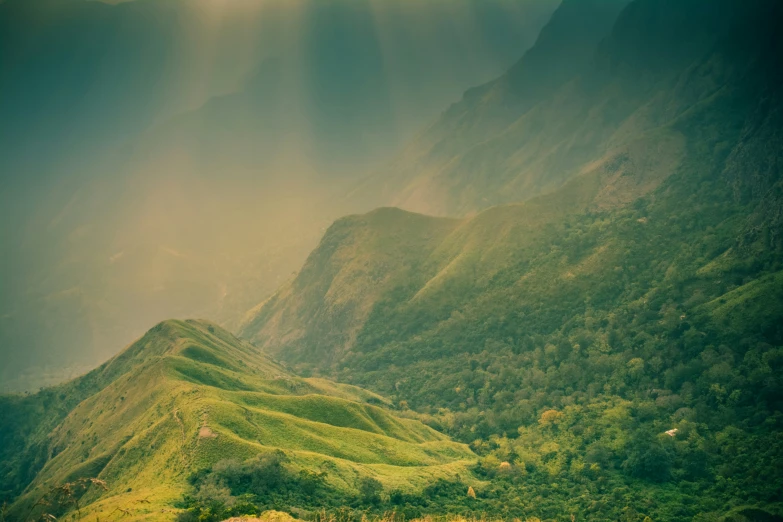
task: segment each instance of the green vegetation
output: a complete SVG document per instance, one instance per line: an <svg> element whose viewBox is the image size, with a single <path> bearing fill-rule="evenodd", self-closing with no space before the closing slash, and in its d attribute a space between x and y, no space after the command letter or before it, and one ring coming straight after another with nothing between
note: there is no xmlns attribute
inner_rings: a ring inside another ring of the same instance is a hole
<svg viewBox="0 0 783 522"><path fill-rule="evenodd" d="M730 204L724 185L684 176L675 178L656 195L625 208L580 215L555 216L542 233L527 228L534 203L489 211L464 224L436 250L417 278L407 277L376 302L350 349L338 354L334 376L392 395L401 405L422 412L429 423L464 441L484 457L480 468L495 489L486 512L512 516L519 513L546 518L560 517L564 511L604 518L674 520L718 516L751 504L773 510L780 497L782 456L783 341L781 335L780 254L744 259L737 249L737 235L742 232L744 207ZM323 348L284 344L279 353L307 371L330 370L317 357ZM710 188L709 204L675 206L662 195L676 200L698 192ZM302 339L319 339L318 322L311 322ZM501 471L500 462L510 462L511 471ZM678 429L673 438L663 432ZM339 296L338 286L328 291Z"/></svg>
<svg viewBox="0 0 783 522"><path fill-rule="evenodd" d="M475 490L492 514L559 520L572 514L596 520L700 520L764 519L758 513L783 514L783 326L783 225L781 218L783 100L778 62L783 46L775 24L783 19L779 2L634 1L620 14L609 36L598 47L593 64L550 94L514 91L507 78L467 97L429 132L444 132L421 146L426 155L408 155L425 174L407 186L425 202L435 201L436 211L467 211L524 194L547 193L522 203L494 207L455 223L386 209L336 222L297 279L252 313L241 334L300 370L364 386L392 397L401 409L464 442L483 457L476 472L490 482L489 490ZM497 129L493 106L522 111ZM366 237L396 238L397 249L385 242L376 256ZM425 237L431 239L409 254L409 245ZM349 324L352 335L335 338Z"/></svg>
<svg viewBox="0 0 783 522"><path fill-rule="evenodd" d="M549 521L581 520L735 522L783 521L783 75L780 71L782 6L777 0L641 0L609 2L565 0L532 51L502 79L466 94L398 165L401 176L388 180L402 201L424 201L438 212L470 212L508 201L461 219L428 217L389 207L334 222L297 277L245 316L240 331L254 346L205 321L167 321L87 376L31 396L0 397L0 488L14 518L68 515L86 520L124 515L135 519L216 522L233 516L287 513L314 522L392 521L436 515ZM303 378L260 354L262 350L290 364Z"/></svg>
<svg viewBox="0 0 783 522"><path fill-rule="evenodd" d="M416 492L397 489L386 491L382 482L367 475L359 479L356 493L338 489L328 484L325 472L315 472L294 467L282 452L277 451L259 456L246 461L224 460L191 476L192 494L187 494L178 506L186 509L178 515L178 522L202 521L217 522L232 516L259 515L270 510L290 512L300 518L315 520L323 519L326 513L339 513L340 518L357 522L368 516L379 517L386 513L396 512L401 519L418 517L427 512L470 513L485 507L481 502L467 498L466 493L468 486L457 479L449 481L441 479Z"/></svg>
<svg viewBox="0 0 783 522"><path fill-rule="evenodd" d="M201 321L168 321L160 324L116 357L80 379L27 397L0 397L3 410L12 414L2 417L4 500L11 501L9 520L37 519L46 514L90 520L123 514L137 520L171 520L177 512L175 504L194 511L214 512L225 480L232 492L227 513L260 513L260 507L291 508L303 498L323 490L332 498L345 499L357 494L365 480L413 493L421 490L434 480L465 476L476 457L465 445L457 444L415 420L400 418L366 400L383 404L383 399L358 389L298 378L258 353L256 349L213 324ZM252 492L264 500L245 498ZM192 496L188 476L197 491Z"/></svg>
<svg viewBox="0 0 783 522"><path fill-rule="evenodd" d="M475 484L482 484L475 489L459 477L435 480L420 491L412 491L399 488L386 488L382 482L369 476L362 477L358 482L358 492L347 492L331 487L324 479L325 474L295 468L281 452L273 452L246 461L224 460L191 476L192 490L179 505L186 509L177 516L180 522L198 521L216 522L231 516L256 515L272 510L289 512L299 518L321 522L332 518L352 522L389 519L406 520L429 517L431 513L449 513L451 518L485 516L515 518L535 510L525 506L507 492L503 483L470 480ZM518 477L517 471L509 471L503 478ZM476 465L472 471L484 475L484 469Z"/></svg>

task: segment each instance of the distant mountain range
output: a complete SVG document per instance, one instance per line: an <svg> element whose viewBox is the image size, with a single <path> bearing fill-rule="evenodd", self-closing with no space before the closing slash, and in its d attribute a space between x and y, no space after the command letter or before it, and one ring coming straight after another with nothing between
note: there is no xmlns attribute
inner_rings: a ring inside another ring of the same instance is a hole
<svg viewBox="0 0 783 522"><path fill-rule="evenodd" d="M684 129L676 123L698 110L723 116L722 98L730 98L754 104L753 93L775 88L778 78L772 67L780 47L767 23L769 3L755 2L745 5L730 1L707 4L689 0L681 5L670 2L633 2L612 25L621 8L629 2L565 2L560 6L534 46L503 77L470 91L419 137L391 167L369 182L363 195L385 189L385 202L414 211L442 215L465 215L496 205L524 200L556 189L573 177L621 158L636 165L638 183L656 184L673 163L686 154L687 140L699 140L694 128ZM745 117L765 107L745 106L738 109Z"/></svg>
<svg viewBox="0 0 783 522"><path fill-rule="evenodd" d="M380 166L418 128L469 87L497 75L532 43L556 5L558 0L434 2L410 6L405 3L347 0L236 2L135 0L114 5L82 0L10 0L0 5L0 111L4 115L0 139L0 216L7 225L0 230L4 251L0 282L0 344L10 347L0 380L8 382L24 369L95 364L160 320L170 317L209 316L228 323L294 274L330 223L345 212L370 209L369 203L350 207L338 202L357 177ZM14 381L14 389L34 388L46 382Z"/></svg>

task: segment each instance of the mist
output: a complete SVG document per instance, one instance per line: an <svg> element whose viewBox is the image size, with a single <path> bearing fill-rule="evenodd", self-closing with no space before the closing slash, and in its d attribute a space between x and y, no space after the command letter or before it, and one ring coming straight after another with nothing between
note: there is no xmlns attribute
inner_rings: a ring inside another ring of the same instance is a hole
<svg viewBox="0 0 783 522"><path fill-rule="evenodd" d="M363 2L299 0L163 2L145 0L117 3L8 0L0 8L0 107L4 116L0 131L0 242L0 304L1 388L8 390L32 390L76 375L110 357L156 322L171 317L205 317L231 327L297 271L331 222L344 214L369 210L383 201L345 198L363 179L378 171L416 134L472 86L488 81L507 69L529 47L559 2L551 0L509 1Z"/></svg>

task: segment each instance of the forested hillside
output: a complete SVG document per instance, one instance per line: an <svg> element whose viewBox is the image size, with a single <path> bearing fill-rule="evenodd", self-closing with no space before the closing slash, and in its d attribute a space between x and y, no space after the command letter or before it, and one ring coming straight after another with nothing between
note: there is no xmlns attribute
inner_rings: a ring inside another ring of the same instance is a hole
<svg viewBox="0 0 783 522"><path fill-rule="evenodd" d="M295 280L249 315L242 334L302 371L334 376L393 396L400 408L411 408L485 456L479 469L496 484L495 501L544 518L558 519L571 512L595 520L685 520L754 519L753 506L780 515L783 480L783 414L783 254L781 236L783 85L779 66L781 7L777 2L634 1L596 47L589 71L494 137L461 149L433 179L451 181L421 199L444 211L461 211L526 196L513 187L557 188L523 203L495 207L456 223L388 209L337 221ZM460 123L481 114L464 99ZM431 150L446 151L450 137ZM434 194L450 194L442 207ZM361 238L385 238L376 244Z"/></svg>

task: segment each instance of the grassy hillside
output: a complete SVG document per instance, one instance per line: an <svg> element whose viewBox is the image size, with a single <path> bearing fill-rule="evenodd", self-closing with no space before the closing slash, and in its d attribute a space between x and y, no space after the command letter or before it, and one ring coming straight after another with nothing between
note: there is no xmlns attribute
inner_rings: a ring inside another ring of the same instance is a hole
<svg viewBox="0 0 783 522"><path fill-rule="evenodd" d="M386 207L363 216L350 216L337 221L329 230L317 249L310 255L305 266L296 279L285 285L267 301L249 312L240 329L252 333L255 339L262 339L277 346L304 345L328 358L354 343L358 330L369 315L375 302L385 293L393 290L402 281L422 281L424 262L436 246L460 223L456 220L432 218ZM317 337L308 337L309 332L317 332Z"/></svg>
<svg viewBox="0 0 783 522"><path fill-rule="evenodd" d="M67 384L25 397L2 397L4 495L8 501L24 488L10 508L11 520L37 519L45 512L87 520L125 514L136 520L173 520L176 506L192 490L193 476L245 462L274 462L284 476L298 477L301 470L311 473L319 488L349 497L358 491L361 478L378 480L383 487L412 493L439 479L454 479L474 458L470 450L414 420L394 417L375 394L322 381L297 378L227 332L210 323L199 321L168 321L158 325L122 353L88 375ZM60 487L69 483L79 508L63 496ZM71 399L82 393L83 400ZM92 478L102 482L83 482Z"/></svg>
<svg viewBox="0 0 783 522"><path fill-rule="evenodd" d="M452 224L447 232L408 257L388 258L360 237L396 237L402 254L416 235L396 221L379 222L355 235L336 223L293 284L254 311L241 335L301 369L374 389L415 410L483 455L479 471L498 488L495 503L525 515L558 520L572 512L593 520L713 520L754 519L752 507L780 515L783 417L781 251L783 81L776 63L783 49L777 26L783 18L779 2L659 2L635 0L619 15L615 26L599 46L590 74L572 82L547 105L536 105L500 135L476 142L432 179L460 180L458 185L438 184L434 194L456 196L442 209L469 209L484 196L491 202L523 198L514 188L542 181L551 191L522 203L497 206ZM363 266L372 267L384 285L363 293L361 314L347 308L334 315L332 303L356 294ZM335 344L330 335L349 323L356 334ZM417 233L437 224L435 218L405 215L422 223ZM344 261L355 251L362 265ZM284 331L270 318L286 318ZM404 270L415 259L415 272Z"/></svg>

